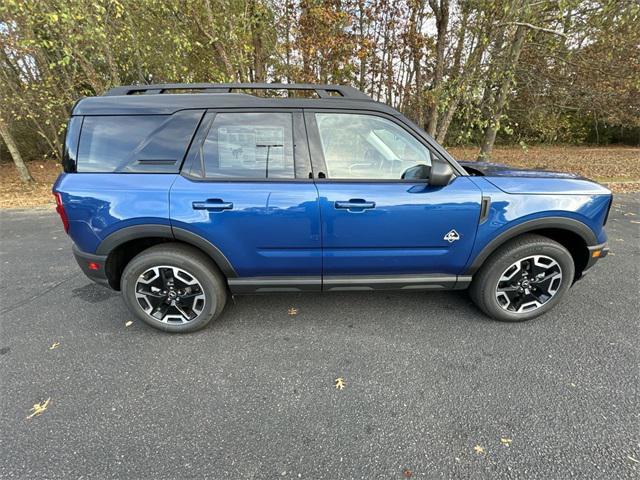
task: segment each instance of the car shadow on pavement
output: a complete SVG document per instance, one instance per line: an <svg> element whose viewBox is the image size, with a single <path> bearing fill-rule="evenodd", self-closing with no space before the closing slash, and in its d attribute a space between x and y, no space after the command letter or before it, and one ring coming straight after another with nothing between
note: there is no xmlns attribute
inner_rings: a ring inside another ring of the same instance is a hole
<svg viewBox="0 0 640 480"><path fill-rule="evenodd" d="M94 283L90 283L72 290L72 296L93 304L99 303L119 296L118 292Z"/></svg>
<svg viewBox="0 0 640 480"><path fill-rule="evenodd" d="M419 292L377 291L379 292L346 292L318 293L236 296L230 299L221 317L212 323L210 328L221 329L234 325L259 323L263 325L268 322L274 325L296 322L313 325L348 327L371 325L379 325L388 328L395 324L407 326L413 323L446 323L491 322L471 302L465 291Z"/></svg>

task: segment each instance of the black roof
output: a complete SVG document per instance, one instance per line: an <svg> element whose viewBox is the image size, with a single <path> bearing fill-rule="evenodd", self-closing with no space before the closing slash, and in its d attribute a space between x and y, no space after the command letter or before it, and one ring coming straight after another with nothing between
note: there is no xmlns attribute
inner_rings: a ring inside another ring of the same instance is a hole
<svg viewBox="0 0 640 480"><path fill-rule="evenodd" d="M373 110L397 116L398 112L385 104L375 101L365 94L351 86L306 84L246 83L244 84L167 84L124 86L111 89L102 96L84 98L77 103L73 110L72 115L171 114L181 109L210 108L316 108ZM237 92L261 90L285 90L289 92L304 91L311 92L316 98L289 97L289 98L261 96Z"/></svg>

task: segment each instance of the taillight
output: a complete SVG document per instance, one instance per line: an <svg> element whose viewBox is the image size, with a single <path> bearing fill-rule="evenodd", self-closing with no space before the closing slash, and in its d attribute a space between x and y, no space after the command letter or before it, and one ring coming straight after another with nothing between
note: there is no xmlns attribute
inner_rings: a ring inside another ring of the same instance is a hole
<svg viewBox="0 0 640 480"><path fill-rule="evenodd" d="M66 233L68 233L69 227L69 223L67 215L63 205L61 195L57 192L53 192L56 200L56 210L60 217L62 221Z"/></svg>

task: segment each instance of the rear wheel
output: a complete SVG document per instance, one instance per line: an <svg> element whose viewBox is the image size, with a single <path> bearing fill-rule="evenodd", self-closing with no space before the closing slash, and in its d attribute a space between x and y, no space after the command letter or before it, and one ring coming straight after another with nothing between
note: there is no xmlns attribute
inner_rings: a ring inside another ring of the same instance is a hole
<svg viewBox="0 0 640 480"><path fill-rule="evenodd" d="M132 259L124 270L121 281L122 294L129 309L139 318L155 328L170 332L189 332L201 329L220 314L226 302L226 287L224 279L211 259L199 251L187 245L168 243L149 248Z"/></svg>
<svg viewBox="0 0 640 480"><path fill-rule="evenodd" d="M561 299L573 281L575 269L572 256L563 245L545 237L529 233L511 241L490 256L480 270L474 277L470 290L471 298L481 310L494 319L504 321L523 321L542 315L554 307Z"/></svg>

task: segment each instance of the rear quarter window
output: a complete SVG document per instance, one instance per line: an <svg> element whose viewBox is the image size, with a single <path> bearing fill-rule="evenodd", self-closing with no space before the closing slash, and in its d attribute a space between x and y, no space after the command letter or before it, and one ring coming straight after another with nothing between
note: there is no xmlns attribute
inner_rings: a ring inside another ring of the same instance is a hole
<svg viewBox="0 0 640 480"><path fill-rule="evenodd" d="M109 172L172 173L178 172L188 145L203 114L203 110L188 110L169 115L86 116L83 120L77 154L77 172L105 173Z"/></svg>

